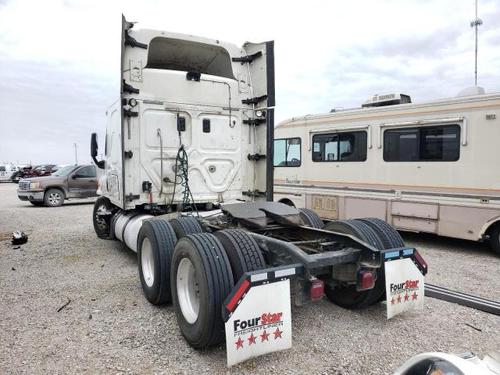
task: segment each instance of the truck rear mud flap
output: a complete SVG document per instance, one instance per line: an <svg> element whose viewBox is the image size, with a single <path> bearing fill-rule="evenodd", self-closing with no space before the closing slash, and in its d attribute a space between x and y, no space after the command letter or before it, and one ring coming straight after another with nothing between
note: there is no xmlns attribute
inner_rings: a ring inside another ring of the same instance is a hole
<svg viewBox="0 0 500 375"><path fill-rule="evenodd" d="M387 320L406 311L418 309L422 309L424 305L424 277L427 272L427 264L416 250L411 248L403 248L383 251L387 304Z"/></svg>
<svg viewBox="0 0 500 375"><path fill-rule="evenodd" d="M293 265L270 268L244 274L224 302L223 313L225 324L227 359L228 367L255 357L269 353L288 349L292 347L291 286L291 278L304 276L304 266L300 264ZM427 265L415 249L406 248L381 251L384 261L387 302L387 319L391 318L406 311L423 308L424 295L424 276L427 271Z"/></svg>
<svg viewBox="0 0 500 375"><path fill-rule="evenodd" d="M290 279L303 273L303 266L298 264L289 266L270 268L259 271L244 274L224 303L224 311L227 357L227 363L229 367L253 357L277 351L288 349L292 347L292 337L290 283Z"/></svg>

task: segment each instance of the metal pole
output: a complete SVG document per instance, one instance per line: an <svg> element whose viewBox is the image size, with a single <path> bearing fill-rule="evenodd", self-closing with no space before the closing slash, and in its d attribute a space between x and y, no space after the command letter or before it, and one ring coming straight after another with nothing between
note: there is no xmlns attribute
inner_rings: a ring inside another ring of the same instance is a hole
<svg viewBox="0 0 500 375"><path fill-rule="evenodd" d="M475 86L477 86L477 65L478 47L478 26L476 21L475 24ZM475 3L475 18L477 21L478 17L478 0L476 0Z"/></svg>
<svg viewBox="0 0 500 375"><path fill-rule="evenodd" d="M78 165L77 152L77 145L78 144L74 143L75 155L75 165Z"/></svg>
<svg viewBox="0 0 500 375"><path fill-rule="evenodd" d="M482 19L478 18L478 0L476 0L475 3L475 18L470 24L470 26L475 28L475 68L474 72L475 76L475 86L477 86L477 71L478 51L478 27L483 24Z"/></svg>

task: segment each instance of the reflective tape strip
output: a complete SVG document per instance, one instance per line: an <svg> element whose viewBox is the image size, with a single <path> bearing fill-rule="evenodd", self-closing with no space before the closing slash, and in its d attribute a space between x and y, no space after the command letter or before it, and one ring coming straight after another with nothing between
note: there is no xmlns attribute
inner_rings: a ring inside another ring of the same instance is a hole
<svg viewBox="0 0 500 375"><path fill-rule="evenodd" d="M238 302L245 292L249 289L250 285L249 281L245 279L238 289L232 297L226 307L228 311L232 312L236 306Z"/></svg>
<svg viewBox="0 0 500 375"><path fill-rule="evenodd" d="M403 251L403 255L405 256L412 255L414 251L414 249L404 249Z"/></svg>
<svg viewBox="0 0 500 375"><path fill-rule="evenodd" d="M267 271L266 273L257 274L253 275L251 275L251 282L256 282L266 280L268 279Z"/></svg>
<svg viewBox="0 0 500 375"><path fill-rule="evenodd" d="M392 252L388 252L384 254L385 259L394 258L399 257L400 256L400 252L398 251L394 251Z"/></svg>
<svg viewBox="0 0 500 375"><path fill-rule="evenodd" d="M278 278L291 275L295 275L296 271L295 268L289 268L291 269L287 269L275 271L275 278Z"/></svg>

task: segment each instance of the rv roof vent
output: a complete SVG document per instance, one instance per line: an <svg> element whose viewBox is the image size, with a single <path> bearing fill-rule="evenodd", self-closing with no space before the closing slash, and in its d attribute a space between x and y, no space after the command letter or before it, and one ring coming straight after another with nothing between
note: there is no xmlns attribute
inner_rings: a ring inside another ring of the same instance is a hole
<svg viewBox="0 0 500 375"><path fill-rule="evenodd" d="M411 103L411 97L408 95L397 93L380 95L377 94L370 98L363 104L361 108L386 106L400 104Z"/></svg>
<svg viewBox="0 0 500 375"><path fill-rule="evenodd" d="M485 94L485 91L483 87L475 86L471 86L473 87L469 87L462 90L457 94L457 97L472 96L476 95L480 95Z"/></svg>

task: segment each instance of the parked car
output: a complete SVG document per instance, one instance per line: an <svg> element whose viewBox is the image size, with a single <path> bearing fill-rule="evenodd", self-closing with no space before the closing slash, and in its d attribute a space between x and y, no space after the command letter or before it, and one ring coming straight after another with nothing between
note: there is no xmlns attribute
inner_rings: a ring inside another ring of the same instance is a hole
<svg viewBox="0 0 500 375"><path fill-rule="evenodd" d="M20 200L27 201L37 206L45 205L51 207L61 206L65 199L78 198L84 198L96 196L97 184L96 167L93 165L64 166L56 172L49 176L28 178L19 181L18 196Z"/></svg>
<svg viewBox="0 0 500 375"><path fill-rule="evenodd" d="M25 177L26 175L27 177L27 172L33 168L31 165L26 165L22 166L19 166L15 172L11 175L10 180L15 183L18 183L20 179Z"/></svg>
<svg viewBox="0 0 500 375"><path fill-rule="evenodd" d="M19 177L23 178L36 177L51 176L50 175L58 170L58 166L53 164L45 164L41 165L38 165L32 168L29 168Z"/></svg>

